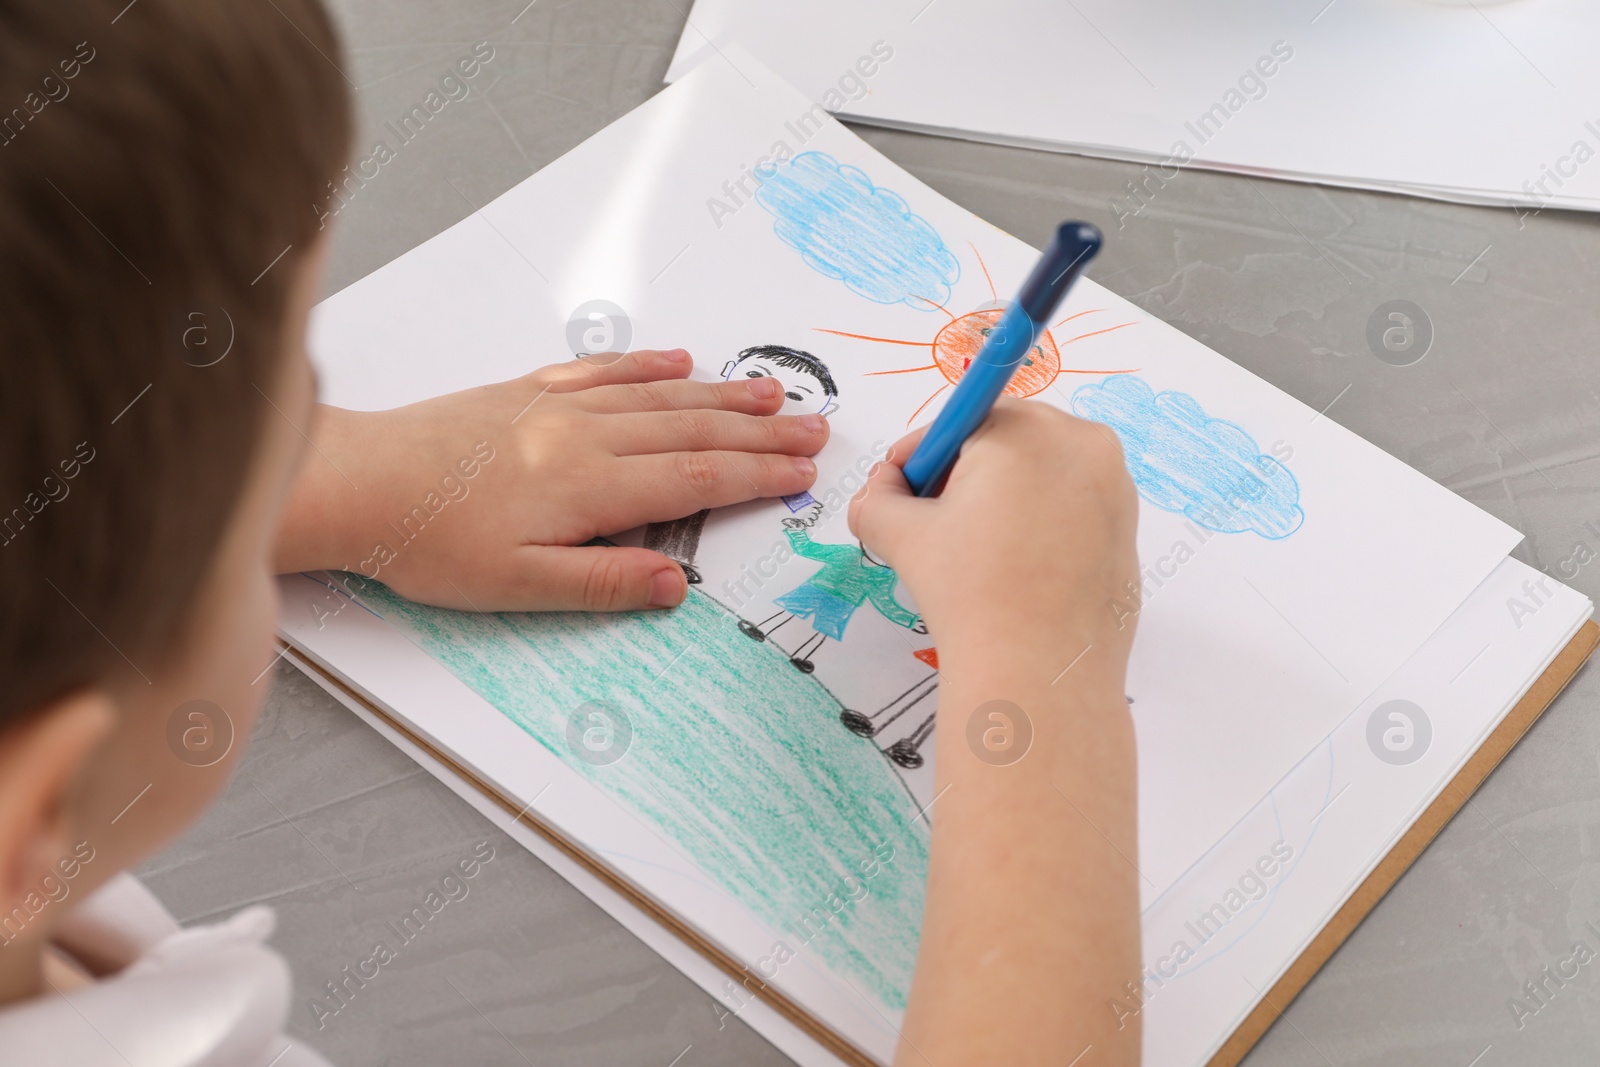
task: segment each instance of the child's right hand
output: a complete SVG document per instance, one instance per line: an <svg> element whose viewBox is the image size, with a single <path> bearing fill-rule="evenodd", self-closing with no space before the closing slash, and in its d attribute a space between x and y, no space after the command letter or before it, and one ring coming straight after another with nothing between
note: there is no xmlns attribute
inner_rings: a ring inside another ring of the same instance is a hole
<svg viewBox="0 0 1600 1067"><path fill-rule="evenodd" d="M899 573L915 598L938 648L940 675L931 852L918 957L896 1067L984 1063L1021 1065L1075 1063L1090 1046L1095 1064L1131 1067L1140 1062L1140 1029L1105 1008L1141 974L1136 816L1136 741L1125 688L1138 569L1135 546L1137 498L1113 432L1041 404L1003 400L964 448L940 497L913 497L900 469L918 437L901 440L851 504L851 528Z"/></svg>
<svg viewBox="0 0 1600 1067"><path fill-rule="evenodd" d="M1129 611L1112 611L1113 601L1136 610L1129 598L1139 579L1134 540L1138 501L1116 436L1106 427L1081 420L1046 405L1002 398L985 424L966 443L940 497L916 498L899 469L921 438L920 431L900 440L850 505L850 526L866 545L894 568L908 587L940 648L941 665L959 675L961 661L998 654L1060 669L1090 645L1100 654L1082 662L1120 688L1134 629Z"/></svg>

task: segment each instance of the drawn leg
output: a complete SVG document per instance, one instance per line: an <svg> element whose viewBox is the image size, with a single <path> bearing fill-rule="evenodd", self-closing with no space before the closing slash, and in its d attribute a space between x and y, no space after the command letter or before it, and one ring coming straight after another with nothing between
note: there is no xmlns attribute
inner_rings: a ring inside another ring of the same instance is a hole
<svg viewBox="0 0 1600 1067"><path fill-rule="evenodd" d="M864 737L874 737L910 709L936 691L938 675L935 673L917 682L870 716L851 710L843 711L840 716L841 722L852 732Z"/></svg>
<svg viewBox="0 0 1600 1067"><path fill-rule="evenodd" d="M931 712L912 734L895 742L885 751L887 756L899 766L909 769L914 769L923 765L924 760L920 753L920 748L933 731L935 715Z"/></svg>
<svg viewBox="0 0 1600 1067"><path fill-rule="evenodd" d="M784 610L780 610L758 624L741 619L738 625L739 630L747 636L756 641L765 641L770 633L774 632L793 619L794 615ZM778 623L769 630L765 629L768 623L782 616L787 616L783 621Z"/></svg>
<svg viewBox="0 0 1600 1067"><path fill-rule="evenodd" d="M801 645L790 658L789 663L806 675L814 672L815 666L808 657L813 652L821 646L826 639L826 634L817 633Z"/></svg>
<svg viewBox="0 0 1600 1067"><path fill-rule="evenodd" d="M647 524L642 547L659 552L681 564L688 584L700 584L703 580L694 563L709 510L702 510L689 516L669 522Z"/></svg>

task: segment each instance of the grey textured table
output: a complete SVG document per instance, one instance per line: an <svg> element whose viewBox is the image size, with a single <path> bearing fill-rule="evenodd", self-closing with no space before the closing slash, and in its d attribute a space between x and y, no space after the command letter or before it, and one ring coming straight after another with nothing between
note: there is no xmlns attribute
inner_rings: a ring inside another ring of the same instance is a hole
<svg viewBox="0 0 1600 1067"><path fill-rule="evenodd" d="M1517 557L1555 572L1579 543L1600 551L1600 369L1596 363L1595 265L1600 262L1600 219L1549 213L1520 222L1514 213L1185 171L1119 230L1108 204L1138 167L864 129L868 141L954 201L1037 246L1062 216L1094 219L1115 236L1095 272L1097 279L1524 531ZM280 665L262 718L228 792L196 828L142 871L182 921L212 921L256 901L279 909L278 945L295 971L294 1031L340 1064L743 1065L787 1062L739 1022L719 1030L711 999L307 680ZM1600 1040L1600 967L1587 966L1519 1029L1507 1002L1539 968L1566 958L1585 921L1600 921L1600 725L1590 713L1600 695L1600 673L1590 667L1572 686L1277 1023L1248 1059L1252 1067L1386 1064L1493 1067L1591 1062ZM468 99L450 106L340 214L329 293L382 265L483 204L658 91L688 0L338 0L364 131L361 140L407 111L477 40L496 49ZM308 1003L482 839L498 851L472 890L319 1030ZM1365 341L1369 317L1393 298L1420 305L1436 331L1430 353L1411 367L1381 363ZM1600 567L1590 562L1570 583L1600 597Z"/></svg>

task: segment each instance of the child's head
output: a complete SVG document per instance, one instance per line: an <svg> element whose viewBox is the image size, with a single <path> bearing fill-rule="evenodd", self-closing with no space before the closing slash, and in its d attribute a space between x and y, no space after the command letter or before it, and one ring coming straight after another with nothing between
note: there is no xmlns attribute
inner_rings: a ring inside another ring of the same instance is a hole
<svg viewBox="0 0 1600 1067"><path fill-rule="evenodd" d="M773 377L781 382L785 395L784 412L788 414L830 414L837 406L837 388L827 367L815 356L807 352L779 345L763 345L745 349L723 367L723 378L730 381L737 377Z"/></svg>
<svg viewBox="0 0 1600 1067"><path fill-rule="evenodd" d="M314 386L302 339L322 257L316 208L345 159L351 118L336 36L318 0L2 0L0 7L0 176L0 342L7 374L0 390L0 677L0 943L36 943L57 917L24 904L79 840L94 851L72 885L76 893L127 867L185 826L220 785L267 684L250 684L268 662L276 604L270 569L271 538L311 417ZM226 713L237 736L231 757L202 768L168 726L176 708L202 700Z"/></svg>

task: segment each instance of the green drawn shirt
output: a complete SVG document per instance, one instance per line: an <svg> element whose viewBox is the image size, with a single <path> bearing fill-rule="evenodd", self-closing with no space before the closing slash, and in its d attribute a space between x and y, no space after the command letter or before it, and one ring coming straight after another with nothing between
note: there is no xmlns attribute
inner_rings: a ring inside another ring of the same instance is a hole
<svg viewBox="0 0 1600 1067"><path fill-rule="evenodd" d="M891 622L909 628L917 622L918 616L898 603L893 595L899 580L894 571L887 567L864 565L861 550L853 545L831 544L812 541L805 529L790 528L785 531L791 546L801 556L822 562L824 567L808 579L806 584L826 591L858 607L870 599L874 607Z"/></svg>

